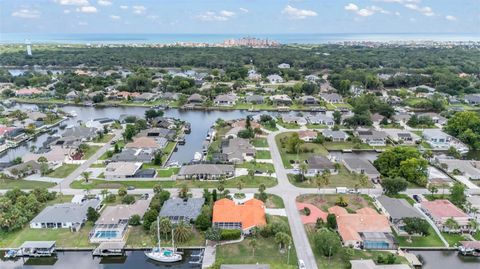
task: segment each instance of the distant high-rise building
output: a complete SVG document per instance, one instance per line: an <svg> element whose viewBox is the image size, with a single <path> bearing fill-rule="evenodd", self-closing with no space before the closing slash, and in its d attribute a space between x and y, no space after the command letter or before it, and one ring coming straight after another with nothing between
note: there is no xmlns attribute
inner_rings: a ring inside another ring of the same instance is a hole
<svg viewBox="0 0 480 269"><path fill-rule="evenodd" d="M28 56L32 56L31 44L30 41L27 40L25 43L26 45L27 54Z"/></svg>

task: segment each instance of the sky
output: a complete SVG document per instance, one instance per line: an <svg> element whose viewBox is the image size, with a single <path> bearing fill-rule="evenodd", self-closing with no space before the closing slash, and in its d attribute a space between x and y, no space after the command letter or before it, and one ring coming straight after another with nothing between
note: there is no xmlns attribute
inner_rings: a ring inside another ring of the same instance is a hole
<svg viewBox="0 0 480 269"><path fill-rule="evenodd" d="M480 0L0 0L0 33L188 33L211 34L218 33L253 34L266 33L270 34L289 33L471 33L480 34Z"/></svg>

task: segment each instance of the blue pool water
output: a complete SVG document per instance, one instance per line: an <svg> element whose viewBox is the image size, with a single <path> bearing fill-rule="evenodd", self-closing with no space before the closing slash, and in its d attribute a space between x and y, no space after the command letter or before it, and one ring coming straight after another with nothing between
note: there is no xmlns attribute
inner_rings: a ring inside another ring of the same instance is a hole
<svg viewBox="0 0 480 269"><path fill-rule="evenodd" d="M116 231L99 231L95 233L95 238L116 238L118 236L118 232Z"/></svg>

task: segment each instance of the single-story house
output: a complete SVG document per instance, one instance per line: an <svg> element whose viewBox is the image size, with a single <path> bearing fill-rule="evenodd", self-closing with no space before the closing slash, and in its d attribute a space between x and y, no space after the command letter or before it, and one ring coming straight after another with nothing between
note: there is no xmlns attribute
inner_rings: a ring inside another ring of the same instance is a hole
<svg viewBox="0 0 480 269"><path fill-rule="evenodd" d="M298 131L299 138L302 140L306 142L310 142L315 140L317 138L318 134L317 132L310 130L301 130L303 131Z"/></svg>
<svg viewBox="0 0 480 269"><path fill-rule="evenodd" d="M451 136L443 132L442 130L438 129L425 129L423 132L423 137L427 143L431 145L434 148L441 148L448 149L450 146Z"/></svg>
<svg viewBox="0 0 480 269"><path fill-rule="evenodd" d="M253 159L256 155L256 151L254 147L250 143L248 139L238 138L234 138L230 139L226 139L222 141L221 148L221 152L227 155L228 161L234 163L242 163L245 161L249 161Z"/></svg>
<svg viewBox="0 0 480 269"><path fill-rule="evenodd" d="M216 96L214 100L214 104L218 106L234 106L237 100L237 96L233 94L222 94L217 96Z"/></svg>
<svg viewBox="0 0 480 269"><path fill-rule="evenodd" d="M282 83L284 82L284 80L280 75L276 74L272 74L267 76L267 79L271 84Z"/></svg>
<svg viewBox="0 0 480 269"><path fill-rule="evenodd" d="M387 134L388 137L392 140L397 143L406 144L414 144L421 140L421 138L417 135L416 134L406 130L396 129L384 129L384 130Z"/></svg>
<svg viewBox="0 0 480 269"><path fill-rule="evenodd" d="M189 223L195 221L197 217L201 214L202 207L205 202L205 198L190 198L186 199L176 198L172 198L164 202L159 214L160 218L169 218L171 222L175 224L181 222Z"/></svg>
<svg viewBox="0 0 480 269"><path fill-rule="evenodd" d="M7 168L3 171L7 176L19 179L34 174L39 173L41 165L37 161L33 160L30 160Z"/></svg>
<svg viewBox="0 0 480 269"><path fill-rule="evenodd" d="M442 125L446 124L447 120L446 118L438 114L438 113L429 112L427 113L422 113L417 115L420 117L430 117L428 118L432 119L433 123Z"/></svg>
<svg viewBox="0 0 480 269"><path fill-rule="evenodd" d="M445 199L438 199L440 200L428 201L426 200L421 202L421 208L425 213L428 216L432 219L437 227L442 231L449 232L449 228L445 226L446 221L451 218L457 222L459 226L458 230L450 231L451 232L468 232L471 230L470 223L471 217L449 201Z"/></svg>
<svg viewBox="0 0 480 269"><path fill-rule="evenodd" d="M277 66L279 69L289 69L290 68L290 64L286 63L282 63Z"/></svg>
<svg viewBox="0 0 480 269"><path fill-rule="evenodd" d="M187 179L197 179L204 180L213 179L213 180L222 178L223 177L232 177L234 174L234 166L226 164L193 164L191 165L185 165L181 167L178 176Z"/></svg>
<svg viewBox="0 0 480 269"><path fill-rule="evenodd" d="M166 138L160 137L157 138L145 136L140 136L142 137L135 137L133 141L126 144L125 148L145 149L156 150L164 149L168 142Z"/></svg>
<svg viewBox="0 0 480 269"><path fill-rule="evenodd" d="M215 202L213 208L213 215L212 222L213 226L222 229L236 229L240 230L245 234L249 234L254 227L262 227L266 225L266 221L265 206L263 202L254 198L247 201L242 204L235 204L234 201L224 198Z"/></svg>
<svg viewBox="0 0 480 269"><path fill-rule="evenodd" d="M311 83L315 83L320 80L320 77L319 77L315 75L311 74L312 75L307 75L303 78L307 81Z"/></svg>
<svg viewBox="0 0 480 269"><path fill-rule="evenodd" d="M42 90L35 88L24 88L16 91L15 94L18 97L22 97L38 95L42 94L43 92Z"/></svg>
<svg viewBox="0 0 480 269"><path fill-rule="evenodd" d="M305 118L301 116L296 116L287 114L283 114L285 115L282 115L282 121L285 123L294 123L302 126L307 124L308 123L306 119Z"/></svg>
<svg viewBox="0 0 480 269"><path fill-rule="evenodd" d="M187 103L192 104L202 104L204 100L205 97L199 94L195 93L195 94L190 95L187 100Z"/></svg>
<svg viewBox="0 0 480 269"><path fill-rule="evenodd" d="M308 166L307 175L312 176L323 173L325 171L331 172L329 173L331 174L335 174L339 172L337 171L334 163L325 157L321 156L317 155L319 156L313 156L309 157L306 161L306 163Z"/></svg>
<svg viewBox="0 0 480 269"><path fill-rule="evenodd" d="M139 102L144 102L155 101L158 97L158 95L153 93L147 92L146 92L134 97L134 101Z"/></svg>
<svg viewBox="0 0 480 269"><path fill-rule="evenodd" d="M278 95L273 95L268 98L272 101L272 103L275 105L288 105L292 104L292 100L288 95L284 94L280 94Z"/></svg>
<svg viewBox="0 0 480 269"><path fill-rule="evenodd" d="M304 105L315 105L319 103L318 99L313 96L309 95L305 96L300 97L300 102Z"/></svg>
<svg viewBox="0 0 480 269"><path fill-rule="evenodd" d="M143 164L140 162L111 162L106 166L104 174L105 178L105 179L110 180L120 179L131 178L135 177L135 175L141 168Z"/></svg>
<svg viewBox="0 0 480 269"><path fill-rule="evenodd" d="M47 115L44 113L37 111L30 111L28 112L27 113L27 117L33 121L43 121L46 117Z"/></svg>
<svg viewBox="0 0 480 269"><path fill-rule="evenodd" d="M329 129L323 129L321 132L324 137L327 138L331 139L334 142L342 142L347 140L349 136L348 135L348 134L343 131L339 130L337 131L333 131Z"/></svg>
<svg viewBox="0 0 480 269"><path fill-rule="evenodd" d="M380 176L380 172L374 167L372 163L367 160L360 158L344 158L342 161L345 167L348 171L366 175L371 180L375 182L379 180Z"/></svg>
<svg viewBox="0 0 480 269"><path fill-rule="evenodd" d="M381 131L377 131L372 129L373 130L359 130L355 131L355 134L362 142L367 144L371 146L386 146L386 141L387 135L385 132Z"/></svg>
<svg viewBox="0 0 480 269"><path fill-rule="evenodd" d="M440 164L445 164L447 172L453 174L455 170L456 171L460 172L462 176L464 176L472 180L480 180L480 161L470 160L447 159L440 159L438 160Z"/></svg>
<svg viewBox="0 0 480 269"><path fill-rule="evenodd" d="M80 126L76 126L71 128L67 128L62 135L62 137L71 137L76 139L74 140L83 141L88 141L92 139L97 136L97 129L88 127Z"/></svg>
<svg viewBox="0 0 480 269"><path fill-rule="evenodd" d="M343 97L336 93L323 93L319 96L325 101L332 104L341 103L343 103Z"/></svg>
<svg viewBox="0 0 480 269"><path fill-rule="evenodd" d="M107 126L113 123L114 123L114 119L108 118L97 118L87 121L85 124L85 126L90 128L94 128L98 130L103 130L104 126Z"/></svg>
<svg viewBox="0 0 480 269"><path fill-rule="evenodd" d="M23 162L36 161L41 157L45 157L46 158L48 163L54 165L62 164L63 163L71 159L70 154L75 152L70 151L72 150L71 149L59 147L57 146L53 146L48 152L40 153L28 153L22 157Z"/></svg>
<svg viewBox="0 0 480 269"><path fill-rule="evenodd" d="M155 151L151 149L137 148L139 149L133 148L126 148L121 151L121 152L114 155L109 159L113 162L136 162L149 163L153 160L155 155Z"/></svg>
<svg viewBox="0 0 480 269"><path fill-rule="evenodd" d="M404 229L405 225L403 218L419 218L423 219L423 215L416 209L411 205L404 199L391 198L387 196L383 195L375 199L377 200L377 204L381 210L389 219L396 232L401 235L405 235L407 234Z"/></svg>
<svg viewBox="0 0 480 269"><path fill-rule="evenodd" d="M245 98L246 102L254 104L263 104L264 102L265 97L261 95L250 95Z"/></svg>
<svg viewBox="0 0 480 269"><path fill-rule="evenodd" d="M322 114L318 114L316 115L311 115L307 116L307 119L309 123L314 124L321 124L330 127L334 126L335 122L333 118L327 115Z"/></svg>
<svg viewBox="0 0 480 269"><path fill-rule="evenodd" d="M480 104L480 94L469 94L464 96L464 100L467 104L476 105Z"/></svg>
<svg viewBox="0 0 480 269"><path fill-rule="evenodd" d="M144 137L161 138L165 138L170 141L173 141L176 135L176 131L171 129L165 128L149 128L151 129L146 129L139 132L136 136L137 137ZM156 125L160 122L156 120L155 125Z"/></svg>
<svg viewBox="0 0 480 269"><path fill-rule="evenodd" d="M77 91L73 90L71 91L70 92L66 94L66 97L65 95L66 100L72 101L80 97L79 96L79 95Z"/></svg>

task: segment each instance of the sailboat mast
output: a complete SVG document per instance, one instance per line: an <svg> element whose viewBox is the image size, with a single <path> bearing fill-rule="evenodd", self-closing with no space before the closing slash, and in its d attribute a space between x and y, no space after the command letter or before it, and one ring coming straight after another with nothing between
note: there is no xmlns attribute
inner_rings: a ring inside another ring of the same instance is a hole
<svg viewBox="0 0 480 269"><path fill-rule="evenodd" d="M159 227L159 217L157 217L157 232L158 248L160 252L161 250L160 236Z"/></svg>
<svg viewBox="0 0 480 269"><path fill-rule="evenodd" d="M174 237L174 233L172 228L171 234L172 238L172 244L173 252L175 252Z"/></svg>

